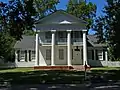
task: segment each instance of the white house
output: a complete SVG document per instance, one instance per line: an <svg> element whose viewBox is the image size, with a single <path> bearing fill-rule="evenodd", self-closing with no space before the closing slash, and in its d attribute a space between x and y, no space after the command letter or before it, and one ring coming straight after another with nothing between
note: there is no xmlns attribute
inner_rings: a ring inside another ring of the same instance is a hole
<svg viewBox="0 0 120 90"><path fill-rule="evenodd" d="M85 65L85 62L87 65L94 66L101 65L101 61L104 61L102 62L107 63L107 49L105 44L97 43L98 38L94 35L86 35L87 31L86 26L87 23L85 21L81 20L78 18L65 12L60 10L42 19L36 23L36 36L23 36L23 39L15 44L15 58L16 66L19 67L31 67L54 66L72 66Z"/></svg>

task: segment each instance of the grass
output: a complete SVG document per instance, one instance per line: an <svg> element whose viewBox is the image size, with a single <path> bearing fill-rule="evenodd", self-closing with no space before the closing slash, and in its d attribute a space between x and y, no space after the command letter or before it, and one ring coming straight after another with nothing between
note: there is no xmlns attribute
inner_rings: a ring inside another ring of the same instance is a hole
<svg viewBox="0 0 120 90"><path fill-rule="evenodd" d="M32 68L12 68L10 69L2 69L1 68L0 73L13 72L23 72L34 71L34 69Z"/></svg>
<svg viewBox="0 0 120 90"><path fill-rule="evenodd" d="M45 71L39 70L35 70L32 68L16 68L14 69L6 69L0 70L0 80L6 81L6 80L11 82L11 84L38 84L42 83L40 84L45 83L47 84L52 83L52 84L55 83L53 84L60 83L82 83L84 78L84 72L72 71L68 71L54 70L50 70L46 71L45 69Z"/></svg>
<svg viewBox="0 0 120 90"><path fill-rule="evenodd" d="M11 82L11 84L44 84L42 83L48 84L50 83L55 84L59 83L64 84L68 83L69 84L73 84L73 83L75 84L84 83L84 72L82 71L68 71L52 70L45 71L39 70L35 70L32 68L17 68L13 69L0 70L0 80L7 80ZM87 74L88 78L89 77L96 75L98 76L102 76L107 80L120 80L120 68L113 68L106 67L102 68L92 68L90 73L89 71Z"/></svg>
<svg viewBox="0 0 120 90"><path fill-rule="evenodd" d="M120 67L99 67L95 68L91 68L91 70L106 70L104 71L109 70L120 70Z"/></svg>

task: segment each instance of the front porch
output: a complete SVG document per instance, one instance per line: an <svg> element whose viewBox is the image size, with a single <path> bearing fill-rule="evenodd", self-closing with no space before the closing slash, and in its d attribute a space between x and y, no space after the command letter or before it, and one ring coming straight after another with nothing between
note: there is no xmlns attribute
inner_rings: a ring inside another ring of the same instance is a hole
<svg viewBox="0 0 120 90"><path fill-rule="evenodd" d="M86 32L88 31L83 29L82 32L83 33L82 37L83 35L82 40L83 38L82 42L83 40L82 44L75 46L76 48L77 49L73 48L74 46L71 41L71 32L74 30L65 30L63 31L67 31L67 39L66 43L68 44L61 45L66 47L64 48L59 48L62 46L55 43L56 39L56 37L55 39L56 33L58 31L54 30L49 30L52 32L51 37L51 44L47 45L41 44L40 41L39 32L36 33L36 50L35 48L36 54L35 67L38 66L48 66L49 64L42 64L48 62L50 63L51 66L56 66L55 61L58 60L62 59L61 60L60 62L63 62L63 60L67 62L65 63L66 62L59 64L59 61L58 64L59 65L72 66L75 61L72 60L81 60L77 63L75 64L80 65L85 65L85 62L87 65L87 45ZM48 49L43 49L44 46L48 47L46 48ZM79 50L78 47L81 47ZM73 55L74 55L74 59L73 56ZM61 52L61 56L60 54ZM75 55L73 54L75 54L77 55ZM79 53L76 53L77 52ZM59 59L58 58L59 56ZM47 61L48 60L50 61Z"/></svg>

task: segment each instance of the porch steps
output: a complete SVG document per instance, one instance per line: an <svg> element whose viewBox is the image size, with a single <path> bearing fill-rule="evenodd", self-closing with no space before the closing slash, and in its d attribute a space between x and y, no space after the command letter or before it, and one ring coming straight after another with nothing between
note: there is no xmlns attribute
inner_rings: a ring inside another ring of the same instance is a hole
<svg viewBox="0 0 120 90"><path fill-rule="evenodd" d="M85 69L83 65L77 65L73 66L34 66L34 69L37 70L73 70L84 71ZM86 69L89 70L89 68Z"/></svg>
<svg viewBox="0 0 120 90"><path fill-rule="evenodd" d="M85 71L85 67L82 65L75 65L73 66L74 70L81 71ZM89 67L88 65L86 70L90 70L90 65Z"/></svg>

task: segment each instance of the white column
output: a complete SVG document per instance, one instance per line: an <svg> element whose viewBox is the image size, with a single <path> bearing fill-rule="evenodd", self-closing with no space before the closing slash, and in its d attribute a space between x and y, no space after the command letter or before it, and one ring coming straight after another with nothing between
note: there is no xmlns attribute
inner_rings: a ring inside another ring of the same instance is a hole
<svg viewBox="0 0 120 90"><path fill-rule="evenodd" d="M83 65L85 65L85 61L87 65L87 45L86 32L88 30L83 30Z"/></svg>
<svg viewBox="0 0 120 90"><path fill-rule="evenodd" d="M68 66L71 66L71 30L67 30L67 54L68 58L67 56L68 62Z"/></svg>
<svg viewBox="0 0 120 90"><path fill-rule="evenodd" d="M96 50L94 48L94 60L96 60Z"/></svg>
<svg viewBox="0 0 120 90"><path fill-rule="evenodd" d="M15 54L15 62L18 62L18 54L16 49Z"/></svg>
<svg viewBox="0 0 120 90"><path fill-rule="evenodd" d="M38 66L39 64L39 36L37 32L36 34L36 57L35 55L36 59L35 62L35 66Z"/></svg>
<svg viewBox="0 0 120 90"><path fill-rule="evenodd" d="M106 66L108 66L108 54L106 50L105 53L105 54Z"/></svg>
<svg viewBox="0 0 120 90"><path fill-rule="evenodd" d="M52 30L51 33L52 31L52 36L51 49L51 66L54 66L56 64L54 63L55 57L55 34L56 30Z"/></svg>
<svg viewBox="0 0 120 90"><path fill-rule="evenodd" d="M29 50L27 50L27 62L29 62Z"/></svg>

